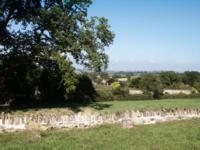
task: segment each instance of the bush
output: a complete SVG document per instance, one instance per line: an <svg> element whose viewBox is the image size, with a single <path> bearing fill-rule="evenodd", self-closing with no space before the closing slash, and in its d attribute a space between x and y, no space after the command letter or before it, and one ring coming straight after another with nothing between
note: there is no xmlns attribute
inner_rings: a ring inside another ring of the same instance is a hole
<svg viewBox="0 0 200 150"><path fill-rule="evenodd" d="M112 91L115 93L119 92L119 91L121 87L120 82L116 81L117 82L113 82L111 85Z"/></svg>
<svg viewBox="0 0 200 150"><path fill-rule="evenodd" d="M96 99L97 93L92 83L92 82L88 76L84 75L80 75L78 78L78 83L77 83L75 92L73 92L73 93L70 97L70 99L72 102L85 103L93 101Z"/></svg>
<svg viewBox="0 0 200 150"><path fill-rule="evenodd" d="M185 94L173 95L164 95L163 94L162 99L171 99L184 98L200 98L200 93L196 94L186 95Z"/></svg>
<svg viewBox="0 0 200 150"><path fill-rule="evenodd" d="M111 90L106 91L104 90L98 90L97 93L96 101L111 101L115 100L115 96L113 94Z"/></svg>
<svg viewBox="0 0 200 150"><path fill-rule="evenodd" d="M124 88L119 88L121 89L113 90L112 89L112 93L117 96L125 96L129 95L129 93L128 89Z"/></svg>
<svg viewBox="0 0 200 150"><path fill-rule="evenodd" d="M194 88L200 92L200 82L195 82L194 84Z"/></svg>
<svg viewBox="0 0 200 150"><path fill-rule="evenodd" d="M112 90L106 90L108 91L103 90L99 90L98 89L97 94L98 95L95 100L100 102L101 101L118 101L133 100L133 101L136 100L148 100L153 99L152 95L148 94L140 95L129 95L126 91L122 91L126 93L115 95L113 94Z"/></svg>

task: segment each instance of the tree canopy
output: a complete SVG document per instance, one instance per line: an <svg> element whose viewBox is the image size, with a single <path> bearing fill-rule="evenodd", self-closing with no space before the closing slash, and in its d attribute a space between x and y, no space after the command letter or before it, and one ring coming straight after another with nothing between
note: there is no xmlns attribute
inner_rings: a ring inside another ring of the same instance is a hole
<svg viewBox="0 0 200 150"><path fill-rule="evenodd" d="M100 71L107 68L108 58L104 48L107 47L113 42L114 36L107 19L103 17L88 17L87 10L93 1L89 0L1 0L0 3L0 84L1 97L9 99L14 99L17 94L34 95L37 88L45 94L45 90L49 89L48 93L53 90L54 92L57 90L62 89L65 96L76 89L77 78L72 65L73 61L95 71Z"/></svg>

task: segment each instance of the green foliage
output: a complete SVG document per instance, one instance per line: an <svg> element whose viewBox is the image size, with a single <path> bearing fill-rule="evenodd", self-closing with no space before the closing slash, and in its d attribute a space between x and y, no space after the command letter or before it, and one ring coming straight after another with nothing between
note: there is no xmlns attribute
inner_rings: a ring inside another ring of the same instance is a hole
<svg viewBox="0 0 200 150"><path fill-rule="evenodd" d="M73 101L71 102L86 103L90 102L95 101L96 97L97 97L97 93L92 83L92 82L88 76L84 75L79 75L78 78L78 82L77 82L75 91L72 94L71 92L71 97L69 98Z"/></svg>
<svg viewBox="0 0 200 150"><path fill-rule="evenodd" d="M120 87L120 82L116 81L112 83L111 86L112 90L119 90L121 86Z"/></svg>
<svg viewBox="0 0 200 150"><path fill-rule="evenodd" d="M59 53L57 53L53 55L54 60L58 63L58 67L60 72L63 84L65 88L65 96L66 98L68 94L76 89L76 86L75 86L78 81L77 80L76 74L75 74L73 66L72 68L72 63L68 61L66 61L66 58L59 55Z"/></svg>
<svg viewBox="0 0 200 150"><path fill-rule="evenodd" d="M110 31L110 27L106 18L92 17L91 18L87 17L87 10L91 3L91 0L86 0L82 1L76 0L70 0L66 1L60 0L25 0L21 1L17 0L2 0L0 3L0 67L0 98L6 101L14 101L17 95L25 95L29 97L34 95L35 89L39 88L42 97L51 98L52 99L59 95L61 99L69 96L71 92L75 91L77 83L77 77L72 66L72 59L77 63L96 71L100 71L107 68L108 58L105 52L105 47L108 47L113 42L114 34ZM14 26L19 27L19 30L15 31Z"/></svg>
<svg viewBox="0 0 200 150"><path fill-rule="evenodd" d="M110 85L115 82L116 82L116 79L112 78L110 78L107 80L108 84L109 85Z"/></svg>
<svg viewBox="0 0 200 150"><path fill-rule="evenodd" d="M124 95L124 92L122 87L121 86L120 82L116 81L111 84L112 91L114 95Z"/></svg>
<svg viewBox="0 0 200 150"><path fill-rule="evenodd" d="M196 82L194 82L194 85L193 85L195 89L197 89L200 93L200 81Z"/></svg>
<svg viewBox="0 0 200 150"><path fill-rule="evenodd" d="M188 85L194 86L195 82L200 82L200 73L198 72L193 71L191 72L184 72L183 77L183 82L186 84L190 84Z"/></svg>
<svg viewBox="0 0 200 150"><path fill-rule="evenodd" d="M139 89L141 86L140 85L141 77L137 77L132 79L131 80L129 84L129 87L135 88Z"/></svg>
<svg viewBox="0 0 200 150"><path fill-rule="evenodd" d="M200 94L198 93L193 93L190 95L182 94L174 95L170 95L166 94L168 95L164 95L163 94L162 99L184 99L188 98L189 99L196 98L200 98Z"/></svg>
<svg viewBox="0 0 200 150"><path fill-rule="evenodd" d="M154 99L160 99L161 95L162 97L163 90L163 86L161 81L160 80L159 76L148 74L146 75L144 75L140 82L141 82L140 84L140 88L147 92L153 93L152 94Z"/></svg>
<svg viewBox="0 0 200 150"><path fill-rule="evenodd" d="M171 87L176 86L176 84L181 82L182 79L181 78L180 74L179 74L175 72L169 71L167 72L162 72L159 74L160 78L160 79L162 83L165 88L173 88Z"/></svg>
<svg viewBox="0 0 200 150"><path fill-rule="evenodd" d="M95 100L100 102L101 101L112 101L116 100L116 96L114 96L112 91L110 90L98 90L97 92L98 94Z"/></svg>
<svg viewBox="0 0 200 150"><path fill-rule="evenodd" d="M49 103L52 102L57 102L64 99L65 90L64 85L62 81L62 75L59 70L58 67L58 65L57 64L55 68L52 66L50 67L52 68L44 68L42 71L40 79L39 87L39 91L41 91L42 95L41 95L42 100ZM53 65L54 64L49 64L49 65Z"/></svg>
<svg viewBox="0 0 200 150"><path fill-rule="evenodd" d="M0 87L0 99L7 102L7 103L11 103L14 98L16 99L21 96L26 97L29 95L34 95L35 89L36 89L39 82L40 75L41 71L34 62L32 62L28 61L32 58L25 56L12 56L14 57L5 58L3 59L3 63L0 67L0 78L1 82Z"/></svg>
<svg viewBox="0 0 200 150"><path fill-rule="evenodd" d="M172 71L169 71L165 72L158 73L144 74L136 77L132 77L132 78L129 83L129 87L139 89L146 90L144 91L152 93L154 98L157 99L158 99L162 96L162 92L164 88L177 89L188 89L193 90L194 88L200 91L200 73L198 72L191 72L177 73ZM179 96L171 96L174 97L179 97ZM184 97L181 94L180 97ZM195 90L194 93L196 92Z"/></svg>

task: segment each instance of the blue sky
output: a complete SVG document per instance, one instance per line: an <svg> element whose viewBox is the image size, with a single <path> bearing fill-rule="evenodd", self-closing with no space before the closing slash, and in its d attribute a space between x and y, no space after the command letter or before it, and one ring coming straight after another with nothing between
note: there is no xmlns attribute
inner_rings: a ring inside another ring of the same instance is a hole
<svg viewBox="0 0 200 150"><path fill-rule="evenodd" d="M109 19L109 24L113 27L111 28L116 35L113 45L108 48L107 52L110 58L109 70L145 70L149 71L166 70L182 71L191 70L195 70L200 71L200 0L94 0L89 9L89 15L94 16L102 16Z"/></svg>

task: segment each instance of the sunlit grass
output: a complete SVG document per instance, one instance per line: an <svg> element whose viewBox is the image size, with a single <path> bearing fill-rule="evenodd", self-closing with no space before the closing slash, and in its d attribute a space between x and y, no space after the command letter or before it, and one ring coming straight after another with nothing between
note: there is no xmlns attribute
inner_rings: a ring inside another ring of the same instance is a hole
<svg viewBox="0 0 200 150"><path fill-rule="evenodd" d="M37 132L29 131L18 133L0 134L0 149L5 150L23 150L41 150L45 149L62 150L64 149L69 150L183 150L200 149L200 129L199 127L200 121L198 118L193 120L170 122L154 125L150 125L136 126L131 129L124 129L119 125L107 125L95 128L88 129L82 130L78 129L70 130L55 130L44 132Z"/></svg>
<svg viewBox="0 0 200 150"><path fill-rule="evenodd" d="M200 108L200 99L170 99L166 100L153 100L135 101L117 101L105 102L97 103L100 104L98 109L98 105L97 105L96 110L106 112L115 112L129 110L136 110L134 111L141 110L154 110L169 109L180 108L184 109L185 108L187 109ZM94 106L96 105L95 103ZM101 106L102 104L102 108ZM103 107L104 106L106 107Z"/></svg>

